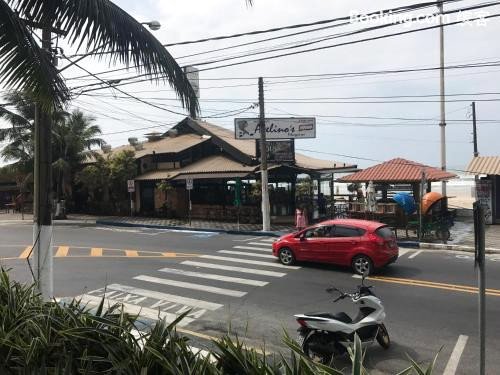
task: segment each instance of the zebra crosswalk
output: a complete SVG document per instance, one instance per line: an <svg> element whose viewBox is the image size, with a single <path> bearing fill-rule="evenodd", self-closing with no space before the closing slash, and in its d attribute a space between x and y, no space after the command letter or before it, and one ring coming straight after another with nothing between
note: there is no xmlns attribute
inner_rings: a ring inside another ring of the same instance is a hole
<svg viewBox="0 0 500 375"><path fill-rule="evenodd" d="M150 320L164 319L169 323L183 313L187 314L178 326L183 327L203 317L205 314L215 312L227 305L238 304L238 299L243 297L256 288L262 288L296 270L301 268L297 266L283 266L272 254L271 245L275 238L259 238L259 240L251 239L234 246L230 249L217 250L213 253L200 255L194 260L187 260L143 274L134 275L126 284L116 283L75 297L90 307L97 306L104 297L107 306L121 303L125 311Z"/></svg>

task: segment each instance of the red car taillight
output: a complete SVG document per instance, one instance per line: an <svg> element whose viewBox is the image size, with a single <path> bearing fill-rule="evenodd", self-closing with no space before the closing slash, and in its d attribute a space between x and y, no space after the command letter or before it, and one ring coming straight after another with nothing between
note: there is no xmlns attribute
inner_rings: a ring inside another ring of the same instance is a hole
<svg viewBox="0 0 500 375"><path fill-rule="evenodd" d="M384 240L384 239L373 233L369 233L368 235L368 239L373 242L380 246L384 246L385 241Z"/></svg>

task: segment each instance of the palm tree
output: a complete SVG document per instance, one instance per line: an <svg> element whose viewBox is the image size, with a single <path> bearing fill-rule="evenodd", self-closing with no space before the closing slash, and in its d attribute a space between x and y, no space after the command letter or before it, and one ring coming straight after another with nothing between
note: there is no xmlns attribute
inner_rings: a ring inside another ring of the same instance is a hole
<svg viewBox="0 0 500 375"><path fill-rule="evenodd" d="M100 147L104 144L104 140L98 137L101 133L100 127L94 124L95 118L89 116L78 110L74 110L70 115L66 115L56 122L52 130L53 138L53 168L56 173L57 199L59 201L66 196L71 194L71 184L73 180L72 170L74 171L87 159L95 155L95 151L91 148L96 146Z"/></svg>
<svg viewBox="0 0 500 375"><path fill-rule="evenodd" d="M6 161L16 161L11 167L16 169L20 172L29 173L33 171L33 158L34 148L33 137L34 129L35 107L34 102L21 92L10 92L2 97L16 108L14 112L0 106L0 118L11 124L12 127L0 129L0 142L10 141L0 152L0 156Z"/></svg>
<svg viewBox="0 0 500 375"><path fill-rule="evenodd" d="M151 80L168 82L176 92L184 106L194 115L198 110L198 103L195 93L183 71L170 54L156 38L142 24L109 0L88 0L83 2L79 0L0 0L0 82L7 87L24 91L47 109L55 109L62 106L69 98L69 91L49 55L41 49L30 30L30 25L48 28L56 26L66 32L66 42L71 46L76 46L78 50L90 53L97 51L109 53L109 63L119 63L129 66L134 66L136 70L147 75Z"/></svg>

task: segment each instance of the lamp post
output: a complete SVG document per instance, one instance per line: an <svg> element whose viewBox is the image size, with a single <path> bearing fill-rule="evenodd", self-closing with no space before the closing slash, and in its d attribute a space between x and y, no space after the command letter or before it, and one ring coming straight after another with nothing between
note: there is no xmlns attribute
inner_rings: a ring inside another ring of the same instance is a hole
<svg viewBox="0 0 500 375"><path fill-rule="evenodd" d="M153 31L156 31L160 29L161 27L161 26L160 22L156 20L151 20L153 21L145 22L141 22L141 24L146 25Z"/></svg>

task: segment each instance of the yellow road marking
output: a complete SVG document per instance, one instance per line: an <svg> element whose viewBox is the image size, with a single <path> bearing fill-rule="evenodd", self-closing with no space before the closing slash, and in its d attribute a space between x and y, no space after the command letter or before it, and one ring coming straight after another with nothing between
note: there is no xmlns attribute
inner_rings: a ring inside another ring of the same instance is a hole
<svg viewBox="0 0 500 375"><path fill-rule="evenodd" d="M55 255L55 257L63 257L67 256L69 249L69 247L67 246L59 246L57 251Z"/></svg>
<svg viewBox="0 0 500 375"><path fill-rule="evenodd" d="M134 250L125 250L126 257L137 257L139 256L138 251Z"/></svg>
<svg viewBox="0 0 500 375"><path fill-rule="evenodd" d="M373 276L368 279L379 281L398 284L417 286L431 288L447 290L477 294L479 288L470 286L434 282L422 280L399 278L388 277L380 276ZM486 289L486 295L496 296L500 297L500 290L496 289Z"/></svg>
<svg viewBox="0 0 500 375"><path fill-rule="evenodd" d="M101 257L103 253L103 249L101 248L91 248L91 252L90 256L93 257Z"/></svg>
<svg viewBox="0 0 500 375"><path fill-rule="evenodd" d="M26 259L30 254L32 247L33 246L27 246L24 251L20 254L19 258Z"/></svg>

